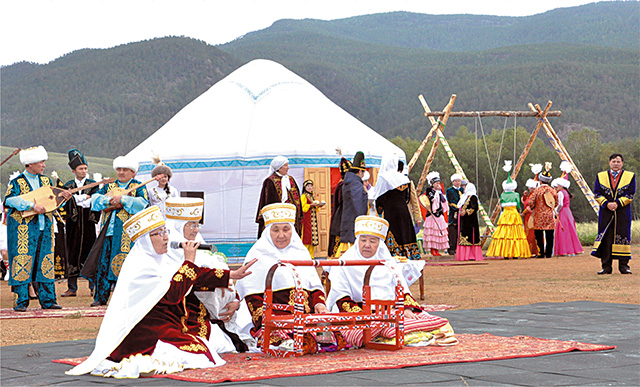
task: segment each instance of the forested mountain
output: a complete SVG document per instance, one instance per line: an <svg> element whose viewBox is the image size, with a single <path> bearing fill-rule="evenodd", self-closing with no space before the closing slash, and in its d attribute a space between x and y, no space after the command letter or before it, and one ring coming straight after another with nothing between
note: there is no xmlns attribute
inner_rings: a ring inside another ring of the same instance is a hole
<svg viewBox="0 0 640 387"><path fill-rule="evenodd" d="M2 68L1 109L2 145L23 147L42 143L53 151L65 152L72 147L78 147L88 155L111 157L127 152L156 130L182 108L219 80L253 58L267 58L281 63L312 83L340 106L388 138L398 135L419 139L424 135L425 117L416 96L423 93L433 110L441 110L452 93L459 95L454 110L525 110L528 102L544 104L553 99L553 109L563 110L563 117L553 119L554 128L566 134L571 129L589 127L596 129L605 141L638 137L640 125L638 106L640 83L639 74L638 2L607 2L553 11L531 17L515 18L461 15L455 16L434 16L397 12L330 21L307 20L278 22L265 30L249 34L219 48L194 39L171 37L128 44L109 49L78 50L45 65L22 62ZM451 133L462 124L472 128L473 121L450 120ZM501 122L485 121L487 127L503 128ZM517 124L529 128L523 121Z"/></svg>
<svg viewBox="0 0 640 387"><path fill-rule="evenodd" d="M240 65L239 61L217 48L197 40L174 37L138 42L107 49L92 49L78 50L45 65L22 62L2 68L1 108L2 144L22 147L43 143L48 149L64 153L71 148L82 149L86 155L112 157L126 153L160 127L183 107Z"/></svg>
<svg viewBox="0 0 640 387"><path fill-rule="evenodd" d="M474 51L525 44L559 43L583 44L624 48L640 48L640 9L637 0L625 2L602 2L575 7L555 9L544 13L525 17L514 17L463 15L432 15L403 12L376 14L330 21L312 20L280 20L267 29L245 35L240 41L247 42L258 40L268 41L277 38L281 33L306 32L390 46L431 49L441 51Z"/></svg>

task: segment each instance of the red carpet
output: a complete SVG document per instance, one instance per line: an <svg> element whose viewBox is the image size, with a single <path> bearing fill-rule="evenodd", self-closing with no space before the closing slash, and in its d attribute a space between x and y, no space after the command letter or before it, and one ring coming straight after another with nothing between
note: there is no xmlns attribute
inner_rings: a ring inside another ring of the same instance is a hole
<svg viewBox="0 0 640 387"><path fill-rule="evenodd" d="M12 308L0 308L0 319L12 319L35 318L66 318L95 317L103 317L106 311L107 306L102 306L98 307L91 307L87 308L77 307L65 307L62 309L53 310L43 309L36 307L29 308L26 312L17 312Z"/></svg>
<svg viewBox="0 0 640 387"><path fill-rule="evenodd" d="M577 342L542 339L524 336L504 337L489 335L457 334L460 344L450 347L407 347L399 351L379 351L362 349L312 355L286 359L267 357L261 354L226 354L221 356L228 362L225 366L211 369L188 370L175 374L154 376L194 382L215 383L227 381L251 381L274 378L334 373L342 371L385 369L393 369L414 366L449 363L471 362L540 356L573 351L594 351L614 349L614 346L591 344ZM80 363L84 358L54 360L58 363L75 365Z"/></svg>

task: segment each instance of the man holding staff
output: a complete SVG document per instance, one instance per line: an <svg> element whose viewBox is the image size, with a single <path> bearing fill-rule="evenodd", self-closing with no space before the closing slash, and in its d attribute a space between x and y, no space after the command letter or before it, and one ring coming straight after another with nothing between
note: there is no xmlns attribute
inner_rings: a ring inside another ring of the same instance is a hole
<svg viewBox="0 0 640 387"><path fill-rule="evenodd" d="M138 170L138 163L124 156L120 156L113 160L113 167L117 174L117 181L106 185L91 197L91 210L96 211L103 211L100 236L96 241L81 273L88 278L95 278L94 302L90 306L107 305L112 285L116 283L122 265L133 244L127 234L123 232L124 223L132 216L148 206L148 196L147 189L143 186L136 188L129 196L118 193L140 183L134 178Z"/></svg>
<svg viewBox="0 0 640 387"><path fill-rule="evenodd" d="M18 197L44 186L51 186L51 180L43 174L48 156L44 147L38 146L20 151L20 161L25 167L25 171L9 182L9 187L6 194L5 205L8 210L7 216L9 267L10 272L9 283L15 295L14 310L18 312L26 312L29 304L29 298L28 287L31 282L37 282L39 286L38 298L42 309L62 309L57 303L55 290L54 273L53 217L51 212L46 213L46 209L35 200L32 202ZM30 210L36 211L37 215L23 217L20 212Z"/></svg>
<svg viewBox="0 0 640 387"><path fill-rule="evenodd" d="M636 190L635 173L623 170L624 160L622 154L614 153L609 158L610 170L598 173L594 188L595 199L600 205L598 224L598 232L591 255L601 259L602 269L597 275L612 274L612 260L617 258L620 274L631 274L628 263L631 258L630 244L631 240L631 225L632 215L630 206Z"/></svg>

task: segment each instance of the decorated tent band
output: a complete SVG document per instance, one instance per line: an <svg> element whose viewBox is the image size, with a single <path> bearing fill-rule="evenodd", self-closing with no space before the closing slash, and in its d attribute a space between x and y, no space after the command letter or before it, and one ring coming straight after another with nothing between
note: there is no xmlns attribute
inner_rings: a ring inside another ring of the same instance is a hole
<svg viewBox="0 0 640 387"><path fill-rule="evenodd" d="M290 264L296 266L361 266L365 266L384 265L385 261L383 260L353 260L331 259L326 260L280 260L279 262L283 264Z"/></svg>
<svg viewBox="0 0 640 387"><path fill-rule="evenodd" d="M464 179L468 181L467 177L456 158L449 145L448 142L441 131L437 130L438 139L442 144L447 154L457 173L459 173ZM495 227L484 208L480 202L478 202L478 211L488 227L495 230Z"/></svg>

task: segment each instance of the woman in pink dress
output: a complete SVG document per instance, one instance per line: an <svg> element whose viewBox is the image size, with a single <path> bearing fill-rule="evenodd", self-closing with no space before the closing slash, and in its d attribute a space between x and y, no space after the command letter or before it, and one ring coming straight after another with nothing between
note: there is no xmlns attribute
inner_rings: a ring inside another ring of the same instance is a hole
<svg viewBox="0 0 640 387"><path fill-rule="evenodd" d="M420 200L423 201L423 205L428 211L424 222L423 235L423 247L426 253L428 250L432 256L440 256L439 250L448 249L449 245L448 236L448 225L443 213L448 212L448 203L441 189L441 181L439 173L434 171L427 174L427 180L430 186L426 190L425 194L421 196Z"/></svg>
<svg viewBox="0 0 640 387"><path fill-rule="evenodd" d="M570 200L572 196L567 190L570 185L568 174L571 170L571 164L563 160L559 168L564 172L562 177L556 179L552 182L552 186L558 193L558 206L556 207L557 221L555 232L555 240L554 253L557 257L566 255L571 256L583 253L583 249L578 237L574 218L570 208Z"/></svg>

